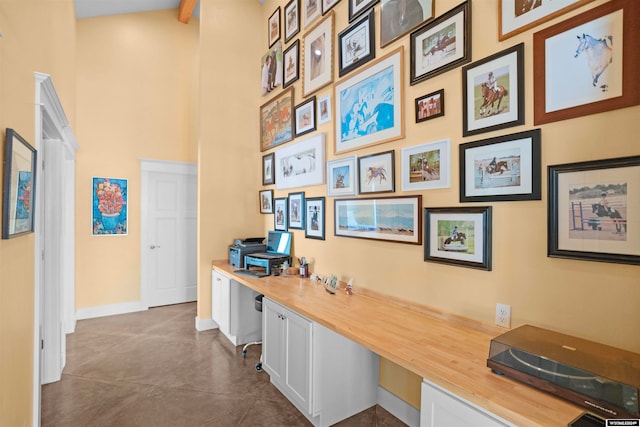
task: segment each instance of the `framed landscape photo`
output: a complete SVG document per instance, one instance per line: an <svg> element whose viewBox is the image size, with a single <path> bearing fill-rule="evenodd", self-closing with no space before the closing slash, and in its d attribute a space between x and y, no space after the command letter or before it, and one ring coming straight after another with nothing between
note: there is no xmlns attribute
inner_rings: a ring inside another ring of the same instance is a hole
<svg viewBox="0 0 640 427"><path fill-rule="evenodd" d="M315 109L316 103L316 97L314 96L295 106L295 115L296 119L295 124L295 136L298 137L313 131L316 130L316 113Z"/></svg>
<svg viewBox="0 0 640 427"><path fill-rule="evenodd" d="M329 94L318 99L317 104L318 124L322 124L331 121L331 97Z"/></svg>
<svg viewBox="0 0 640 427"><path fill-rule="evenodd" d="M640 68L640 51L636 45L640 37L640 2L632 0L614 0L538 32L533 35L534 61L534 124L542 124L584 116L640 104L640 80L637 73Z"/></svg>
<svg viewBox="0 0 640 427"><path fill-rule="evenodd" d="M305 207L306 212L305 216L306 220L305 224L305 238L310 238L314 239L325 240L325 197L316 197L314 198L309 198L305 200Z"/></svg>
<svg viewBox="0 0 640 427"><path fill-rule="evenodd" d="M276 188L281 189L317 185L324 184L325 154L324 156L325 138L324 133L320 133L289 145L280 149L275 152Z"/></svg>
<svg viewBox="0 0 640 427"><path fill-rule="evenodd" d="M640 234L637 229L640 222L640 156L625 157L548 166L548 257L640 265Z"/></svg>
<svg viewBox="0 0 640 427"><path fill-rule="evenodd" d="M280 40L281 35L280 20L281 8L277 6L277 8L270 17L268 21L268 33L269 47L272 47L274 43Z"/></svg>
<svg viewBox="0 0 640 427"><path fill-rule="evenodd" d="M410 84L413 85L460 66L471 61L471 1L466 1L437 18L428 22L411 33L410 38Z"/></svg>
<svg viewBox="0 0 640 427"><path fill-rule="evenodd" d="M395 151L391 150L385 152L358 157L359 194L382 193L395 191Z"/></svg>
<svg viewBox="0 0 640 427"><path fill-rule="evenodd" d="M288 43L295 35L299 33L300 29L300 0L292 0L287 3L284 9L284 34L285 42Z"/></svg>
<svg viewBox="0 0 640 427"><path fill-rule="evenodd" d="M273 214L273 190L259 190L259 194L260 214Z"/></svg>
<svg viewBox="0 0 640 427"><path fill-rule="evenodd" d="M415 99L415 113L416 123L421 122L439 117L444 116L444 89L439 90Z"/></svg>
<svg viewBox="0 0 640 427"><path fill-rule="evenodd" d="M302 15L304 18L304 26L305 28L309 27L312 23L322 15L321 4L321 0L302 0Z"/></svg>
<svg viewBox="0 0 640 427"><path fill-rule="evenodd" d="M423 190L446 188L450 187L450 140L446 139L411 147L402 148L402 191Z"/></svg>
<svg viewBox="0 0 640 427"><path fill-rule="evenodd" d="M367 62L375 58L375 26L373 9L367 14L344 30L338 34L339 52L339 76L341 77Z"/></svg>
<svg viewBox="0 0 640 427"><path fill-rule="evenodd" d="M303 37L303 97L306 97L321 88L329 84L333 81L333 36L334 12L331 11L315 26L306 33Z"/></svg>
<svg viewBox="0 0 640 427"><path fill-rule="evenodd" d="M404 35L425 22L431 20L434 16L434 0L381 0L380 17L380 46L383 47Z"/></svg>
<svg viewBox="0 0 640 427"><path fill-rule="evenodd" d="M424 208L424 261L477 269L489 271L492 269L491 263L492 239L492 210L491 206L480 207Z"/></svg>
<svg viewBox="0 0 640 427"><path fill-rule="evenodd" d="M260 107L260 143L261 151L265 151L272 148L292 140L294 128L293 125L293 98L294 96L293 87L290 87Z"/></svg>
<svg viewBox="0 0 640 427"><path fill-rule="evenodd" d="M328 162L327 163L327 196L341 196L356 195L356 186L358 182L357 178L356 161L356 156L352 156L333 160Z"/></svg>
<svg viewBox="0 0 640 427"><path fill-rule="evenodd" d="M348 18L349 22L353 21L372 7L381 0L348 0L349 3L348 8Z"/></svg>
<svg viewBox="0 0 640 427"><path fill-rule="evenodd" d="M274 153L270 153L263 156L262 161L262 185L270 185L275 183L275 173L274 169L275 165L274 158Z"/></svg>
<svg viewBox="0 0 640 427"><path fill-rule="evenodd" d="M367 146L384 143L404 137L403 102L403 51L400 47L384 56L368 63L358 73L343 79L334 86L335 106L335 118L334 122L335 136L335 152L340 153L357 149Z"/></svg>
<svg viewBox="0 0 640 427"><path fill-rule="evenodd" d="M463 79L463 137L524 124L524 44L520 43L488 57L463 67L462 71Z"/></svg>
<svg viewBox="0 0 640 427"><path fill-rule="evenodd" d="M334 199L334 217L335 225L334 234L338 236L389 241L420 245L422 241L422 222L420 216L422 208L422 195L406 196L372 198Z"/></svg>
<svg viewBox="0 0 640 427"><path fill-rule="evenodd" d="M13 128L7 128L5 136L4 170L3 183L2 239L9 239L34 232L34 209L36 182L36 167L37 151L21 136Z"/></svg>
<svg viewBox="0 0 640 427"><path fill-rule="evenodd" d="M287 231L288 220L287 218L288 214L287 205L287 200L286 196L281 198L275 198L273 203L274 215L274 230Z"/></svg>
<svg viewBox="0 0 640 427"><path fill-rule="evenodd" d="M340 1L341 0L322 0L322 14L324 15Z"/></svg>
<svg viewBox="0 0 640 427"><path fill-rule="evenodd" d="M460 202L541 200L541 129L535 129L463 144L459 145L460 177Z"/></svg>
<svg viewBox="0 0 640 427"><path fill-rule="evenodd" d="M261 92L264 97L282 84L282 43L278 41L261 57Z"/></svg>
<svg viewBox="0 0 640 427"><path fill-rule="evenodd" d="M294 193L289 193L288 198L288 229L304 229L305 224L304 220L305 208L305 203L304 192L298 192Z"/></svg>
<svg viewBox="0 0 640 427"><path fill-rule="evenodd" d="M297 40L287 48L284 53L284 70L283 87L286 88L292 84L299 79L299 40Z"/></svg>

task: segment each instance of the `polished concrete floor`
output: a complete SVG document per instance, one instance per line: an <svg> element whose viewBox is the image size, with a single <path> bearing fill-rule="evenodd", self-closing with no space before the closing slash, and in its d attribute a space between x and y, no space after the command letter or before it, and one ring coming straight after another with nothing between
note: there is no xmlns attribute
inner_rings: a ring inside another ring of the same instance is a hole
<svg viewBox="0 0 640 427"><path fill-rule="evenodd" d="M78 321L75 333L67 336L67 362L61 381L43 386L41 409L42 426L79 427L124 427L151 426L155 427L230 426L309 426L309 422L269 381L268 374L255 371L255 363L259 360L261 346L250 346L245 360L241 354L242 346L235 347L217 330L198 332L194 326L196 311L195 302L155 308L142 312ZM404 426L401 422L378 405L337 424L342 427L351 426Z"/></svg>

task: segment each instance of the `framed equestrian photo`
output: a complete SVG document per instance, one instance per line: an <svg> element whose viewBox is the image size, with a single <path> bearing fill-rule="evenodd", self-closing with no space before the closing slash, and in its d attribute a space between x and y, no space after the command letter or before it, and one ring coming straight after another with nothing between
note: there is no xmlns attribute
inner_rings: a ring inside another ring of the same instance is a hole
<svg viewBox="0 0 640 427"><path fill-rule="evenodd" d="M380 17L381 26L380 35L380 46L383 47L395 40L406 34L421 24L432 19L434 15L434 0L406 0L402 1L394 0L381 0Z"/></svg>
<svg viewBox="0 0 640 427"><path fill-rule="evenodd" d="M292 84L299 79L299 40L295 40L284 52L284 72L283 87L286 88Z"/></svg>
<svg viewBox="0 0 640 427"><path fill-rule="evenodd" d="M264 97L282 84L282 42L277 42L261 57L261 92Z"/></svg>
<svg viewBox="0 0 640 427"><path fill-rule="evenodd" d="M444 116L444 88L439 90L415 99L415 115L416 123Z"/></svg>
<svg viewBox="0 0 640 427"><path fill-rule="evenodd" d="M299 33L300 29L300 0L292 0L287 3L284 9L284 35L285 43L288 43L295 35Z"/></svg>
<svg viewBox="0 0 640 427"><path fill-rule="evenodd" d="M331 119L331 95L326 95L326 96L319 98L317 102L318 124L328 123Z"/></svg>
<svg viewBox="0 0 640 427"><path fill-rule="evenodd" d="M388 241L420 245L422 244L422 222L420 216L422 208L422 195L406 196L370 198L334 199L334 234L338 236Z"/></svg>
<svg viewBox="0 0 640 427"><path fill-rule="evenodd" d="M492 210L491 206L478 207L424 208L424 262L433 262L490 271L492 267Z"/></svg>
<svg viewBox="0 0 640 427"><path fill-rule="evenodd" d="M274 206L274 230L287 231L287 226L288 222L287 218L288 214L287 205L287 197L281 198L275 198L273 206Z"/></svg>
<svg viewBox="0 0 640 427"><path fill-rule="evenodd" d="M295 106L295 115L296 119L295 124L295 136L298 137L313 131L316 130L316 113L315 109L316 103L316 97L314 96Z"/></svg>
<svg viewBox="0 0 640 427"><path fill-rule="evenodd" d="M344 158L337 159L327 162L327 195L331 197L340 196L355 195L356 193L357 174L356 165L356 156L352 156Z"/></svg>
<svg viewBox="0 0 640 427"><path fill-rule="evenodd" d="M261 151L265 151L292 140L293 138L293 105L294 88L290 87L277 96L260 107L260 143Z"/></svg>
<svg viewBox="0 0 640 427"><path fill-rule="evenodd" d="M263 156L262 161L262 185L270 185L275 183L274 162L275 157L273 152Z"/></svg>
<svg viewBox="0 0 640 427"><path fill-rule="evenodd" d="M331 11L313 28L306 33L303 37L303 97L307 97L319 89L329 84L333 81L333 33L334 12Z"/></svg>
<svg viewBox="0 0 640 427"><path fill-rule="evenodd" d="M534 129L526 131L463 144L459 145L460 177L460 202L514 201L531 200L541 200L541 129Z"/></svg>
<svg viewBox="0 0 640 427"><path fill-rule="evenodd" d="M534 61L534 125L543 124L627 107L640 104L640 80L637 75L640 64L640 51L635 44L640 38L640 2L633 0L614 0L538 32L533 35Z"/></svg>
<svg viewBox="0 0 640 427"><path fill-rule="evenodd" d="M471 1L466 1L437 18L429 21L421 27L412 32L410 36L410 85L413 85L460 66L471 61Z"/></svg>
<svg viewBox="0 0 640 427"><path fill-rule="evenodd" d="M632 228L640 222L640 156L618 158L548 166L548 256L552 257L616 263L640 265L640 234ZM627 226L628 222L631 226L628 233Z"/></svg>
<svg viewBox="0 0 640 427"><path fill-rule="evenodd" d="M370 10L365 16L338 34L339 44L339 76L341 77L367 62L375 58L375 27L373 10Z"/></svg>
<svg viewBox="0 0 640 427"><path fill-rule="evenodd" d="M276 188L281 189L317 185L324 184L324 171L325 165L324 161L325 133L318 134L287 146L276 151L275 156Z"/></svg>
<svg viewBox="0 0 640 427"><path fill-rule="evenodd" d="M302 0L302 14L304 18L304 28L308 27L317 19L322 15L321 6L321 0Z"/></svg>
<svg viewBox="0 0 640 427"><path fill-rule="evenodd" d="M260 190L259 192L260 214L273 214L273 190Z"/></svg>
<svg viewBox="0 0 640 427"><path fill-rule="evenodd" d="M304 229L305 222L304 224L305 203L304 192L298 192L294 193L288 193L288 229Z"/></svg>
<svg viewBox="0 0 640 427"><path fill-rule="evenodd" d="M520 43L486 58L465 66L462 68L463 84L463 137L524 124L524 43Z"/></svg>
<svg viewBox="0 0 640 427"><path fill-rule="evenodd" d="M314 239L325 240L325 197L317 197L315 198L309 198L305 200L305 209L306 211L305 216L306 220L305 224L305 238L310 238Z"/></svg>
<svg viewBox="0 0 640 427"><path fill-rule="evenodd" d="M348 21L352 22L361 15L371 8L381 0L348 0L349 4L348 13Z"/></svg>
<svg viewBox="0 0 640 427"><path fill-rule="evenodd" d="M404 137L403 102L403 49L399 48L382 57L370 62L359 73L343 79L334 86L335 106L335 117L334 121L335 137L335 154L353 150L372 145L384 143Z"/></svg>
<svg viewBox="0 0 640 427"><path fill-rule="evenodd" d="M411 147L402 148L402 191L427 190L441 188L448 188L450 185L450 139L443 140Z"/></svg>
<svg viewBox="0 0 640 427"><path fill-rule="evenodd" d="M340 1L341 0L322 0L322 14L324 15Z"/></svg>
<svg viewBox="0 0 640 427"><path fill-rule="evenodd" d="M359 157L358 158L359 194L365 194L391 192L395 192L395 173L394 169L395 161L395 154L394 149L390 151Z"/></svg>
<svg viewBox="0 0 640 427"><path fill-rule="evenodd" d="M268 21L268 33L269 47L272 47L274 43L280 40L281 34L280 23L280 19L281 9L279 6L273 13L270 17Z"/></svg>

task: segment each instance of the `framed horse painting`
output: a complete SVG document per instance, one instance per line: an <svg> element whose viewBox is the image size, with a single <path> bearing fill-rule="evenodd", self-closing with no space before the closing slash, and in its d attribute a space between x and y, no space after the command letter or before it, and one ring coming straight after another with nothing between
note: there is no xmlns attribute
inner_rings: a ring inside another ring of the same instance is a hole
<svg viewBox="0 0 640 427"><path fill-rule="evenodd" d="M627 107L640 104L640 80L637 75L640 64L640 51L635 44L640 37L640 3L636 0L614 0L534 34L534 125L543 124Z"/></svg>

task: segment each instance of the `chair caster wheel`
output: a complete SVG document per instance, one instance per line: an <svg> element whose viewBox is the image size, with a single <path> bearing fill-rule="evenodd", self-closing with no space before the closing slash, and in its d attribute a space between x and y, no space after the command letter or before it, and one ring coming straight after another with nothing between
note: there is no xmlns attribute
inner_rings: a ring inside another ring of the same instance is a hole
<svg viewBox="0 0 640 427"><path fill-rule="evenodd" d="M262 370L262 363L259 363L255 365L255 369L257 372L261 372Z"/></svg>

